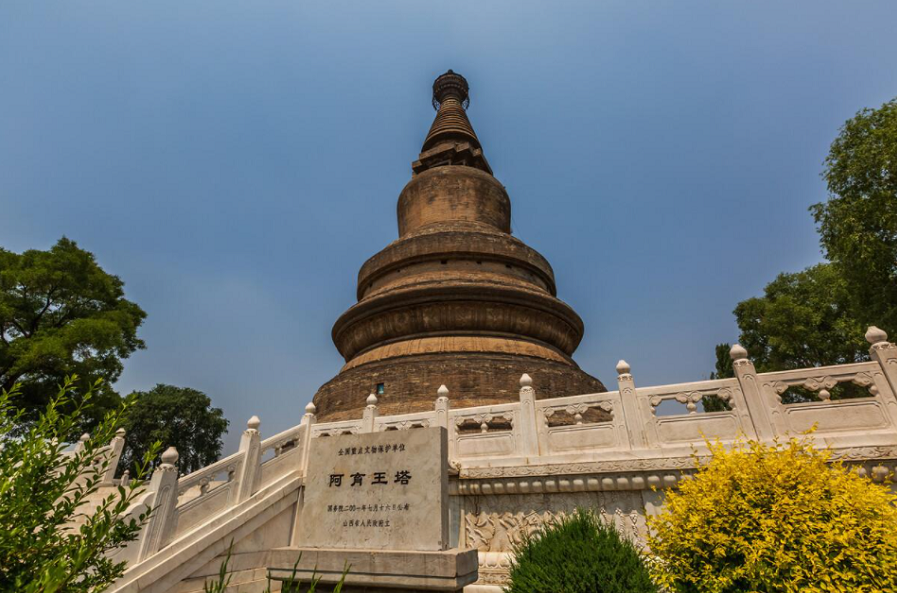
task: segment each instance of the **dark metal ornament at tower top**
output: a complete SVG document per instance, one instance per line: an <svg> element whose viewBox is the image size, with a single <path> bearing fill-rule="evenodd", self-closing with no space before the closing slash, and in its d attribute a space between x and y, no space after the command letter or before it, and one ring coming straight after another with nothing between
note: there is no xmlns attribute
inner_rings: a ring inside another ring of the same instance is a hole
<svg viewBox="0 0 897 593"><path fill-rule="evenodd" d="M433 104L438 110L417 160L412 163L412 177L399 196L397 210L399 238L364 263L358 275L357 302L339 318L332 329L333 342L346 361L338 375L321 387L313 399L321 420L359 419L369 394L376 392L381 415L431 410L440 384L448 386L452 408L517 401L520 375L530 374L538 397L556 397L605 391L603 383L581 370L571 357L584 335L583 322L571 307L557 298L553 270L543 256L510 234L511 201L504 187L494 176L466 113L469 89L466 79L450 70L433 82Z"/></svg>
<svg viewBox="0 0 897 593"><path fill-rule="evenodd" d="M465 110L469 107L469 87L466 79L462 76L449 69L445 74L441 75L434 81L432 102L434 109L438 111L441 104L447 97L452 96L457 99Z"/></svg>

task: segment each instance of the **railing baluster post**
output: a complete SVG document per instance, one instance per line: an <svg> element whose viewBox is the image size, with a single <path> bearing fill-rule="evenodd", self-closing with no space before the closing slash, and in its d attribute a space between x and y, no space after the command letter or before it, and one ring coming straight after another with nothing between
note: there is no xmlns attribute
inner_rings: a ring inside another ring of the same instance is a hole
<svg viewBox="0 0 897 593"><path fill-rule="evenodd" d="M536 397L532 379L528 374L524 373L519 379L520 389L519 393L520 403L520 409L518 434L520 439L519 450L520 454L525 457L537 457L540 453L538 430L535 406Z"/></svg>
<svg viewBox="0 0 897 593"><path fill-rule="evenodd" d="M450 461L454 458L454 437L449 416L450 407L449 392L448 388L443 383L437 391L437 398L435 404L435 425L445 428L447 432L448 446L448 457Z"/></svg>
<svg viewBox="0 0 897 593"><path fill-rule="evenodd" d="M618 386L622 408L623 421L628 437L628 444L631 449L641 449L648 445L649 436L646 432L645 424L641 419L637 397L636 389L630 366L626 361L621 359L616 366Z"/></svg>
<svg viewBox="0 0 897 593"><path fill-rule="evenodd" d="M147 505L153 509L149 519L144 528L141 538L138 562L150 557L170 542L175 533L177 525L177 517L176 510L178 499L178 473L176 464L179 456L177 451L174 447L170 447L161 455L162 462L153 473L149 486L152 496Z"/></svg>
<svg viewBox="0 0 897 593"><path fill-rule="evenodd" d="M890 388L890 394L880 393L879 395L884 402L893 422L897 422L897 345L889 342L886 332L874 326L870 326L865 335L866 340L870 343L870 357L879 364Z"/></svg>
<svg viewBox="0 0 897 593"><path fill-rule="evenodd" d="M236 495L231 497L231 501L235 504L246 500L255 492L260 472L260 434L258 429L260 425L260 419L256 416L252 416L247 423L247 428L242 435L239 450L244 453L242 463L237 479L237 483L232 486Z"/></svg>
<svg viewBox="0 0 897 593"><path fill-rule="evenodd" d="M371 392L366 401L367 404L363 412L362 432L367 433L371 433L375 431L375 420L379 414L378 408L377 406L378 400L375 394Z"/></svg>
<svg viewBox="0 0 897 593"><path fill-rule="evenodd" d="M316 421L316 407L313 402L309 402L305 409L305 413L301 421L301 425L305 427L302 437L301 445L302 447L300 462L300 471L304 474L307 470L307 464L309 456L309 451L311 443L312 429Z"/></svg>
<svg viewBox="0 0 897 593"><path fill-rule="evenodd" d="M787 431L781 418L780 401L772 401L762 387L753 362L749 359L747 350L739 344L735 343L731 348L729 354L733 364L733 368L744 398L751 421L758 437L762 440L771 440L778 434L783 434Z"/></svg>
<svg viewBox="0 0 897 593"><path fill-rule="evenodd" d="M117 467L122 454L125 442L125 431L122 427L116 431L116 435L111 441L108 450L108 465L102 479L102 483L106 485L112 484Z"/></svg>

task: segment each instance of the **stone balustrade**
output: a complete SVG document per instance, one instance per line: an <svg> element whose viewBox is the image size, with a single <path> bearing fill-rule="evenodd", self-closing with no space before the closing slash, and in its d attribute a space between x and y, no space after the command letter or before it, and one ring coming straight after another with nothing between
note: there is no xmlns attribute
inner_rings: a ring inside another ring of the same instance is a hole
<svg viewBox="0 0 897 593"><path fill-rule="evenodd" d="M155 509L141 536L122 557L141 562L179 539L187 539L209 521L253 498L256 493L291 476L299 476L298 489L307 466L311 439L368 432L401 431L440 425L448 430L454 521L460 544L480 550L481 586L500 584L507 571L509 549L524 531L535 529L544 521L579 506L591 506L639 542L645 538L645 515L656 512L662 503L662 491L687 478L694 466L693 454L706 454L706 439L730 442L742 435L769 442L814 430L812 438L877 481L893 480L897 451L897 348L882 331L872 327L866 335L871 345L869 362L758 374L744 349L736 344L730 351L736 378L637 388L631 366L621 360L617 366L618 391L540 399L528 374L520 378L519 402L452 409L450 388L443 386L437 392L432 412L380 416L376 394L369 395L360 419L318 424L314 404L309 404L299 425L261 441L257 416L249 420L236 453L187 476L176 476L177 451L167 450L134 512L151 506ZM702 410L707 397L722 402L719 412Z"/></svg>

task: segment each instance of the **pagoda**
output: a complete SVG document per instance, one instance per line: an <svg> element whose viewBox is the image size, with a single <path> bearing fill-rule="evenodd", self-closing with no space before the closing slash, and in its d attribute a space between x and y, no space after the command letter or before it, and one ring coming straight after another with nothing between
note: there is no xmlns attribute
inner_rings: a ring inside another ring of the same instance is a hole
<svg viewBox="0 0 897 593"><path fill-rule="evenodd" d="M364 262L358 274L357 303L340 316L332 330L333 341L346 362L339 374L321 387L314 398L320 420L331 421L360 417L369 394L376 393L381 414L400 414L432 409L437 390L442 383L450 389L452 407L467 407L517 401L520 375L528 372L539 397L555 397L606 391L601 381L581 370L571 357L584 335L583 321L573 309L557 297L553 269L542 255L511 234L511 201L504 187L494 176L468 117L469 87L464 77L450 70L433 83L433 104L437 113L417 160L412 163L412 177L397 199L398 239Z"/></svg>

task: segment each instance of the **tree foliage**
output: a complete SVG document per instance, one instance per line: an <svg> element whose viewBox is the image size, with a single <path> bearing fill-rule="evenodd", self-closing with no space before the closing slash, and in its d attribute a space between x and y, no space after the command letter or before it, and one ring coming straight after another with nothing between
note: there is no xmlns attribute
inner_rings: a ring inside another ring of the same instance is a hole
<svg viewBox="0 0 897 593"><path fill-rule="evenodd" d="M134 460L142 458L146 452L148 444L157 441L176 448L179 454L178 466L181 472L190 473L214 462L219 458L223 446L222 437L229 424L221 409L212 407L210 398L200 391L189 388L158 384L148 392L134 392L135 401L125 419L125 426L128 436L127 443L122 458L123 463L129 464Z"/></svg>
<svg viewBox="0 0 897 593"><path fill-rule="evenodd" d="M590 511L578 509L573 515L563 517L543 527L542 531L531 535L525 535L522 543L515 547L507 593L653 593L657 591L637 549L628 539L622 538L613 526L604 523Z"/></svg>
<svg viewBox="0 0 897 593"><path fill-rule="evenodd" d="M649 545L659 561L651 566L658 583L677 593L791 593L844 592L859 593L897 590L897 498L885 487L850 472L832 460L829 452L814 449L808 437L768 446L755 441L740 441L729 451L719 443L710 443L711 460L699 465L694 479L683 481L677 491L668 491L664 509L657 517L649 517Z"/></svg>
<svg viewBox="0 0 897 593"><path fill-rule="evenodd" d="M97 379L104 379L93 392L93 405L84 411L83 426L75 429L83 430L99 421L105 411L116 407L120 399L110 386L122 372L122 360L145 344L136 336L145 314L136 304L124 298L123 283L118 277L107 273L97 264L92 254L79 248L73 241L62 237L49 251L30 250L20 254L0 249L0 388L10 390L14 384L20 384L16 405L25 411L23 421L33 420L48 403L50 396L69 374L81 377L82 387L94 384Z"/></svg>
<svg viewBox="0 0 897 593"><path fill-rule="evenodd" d="M897 98L877 109L864 109L845 123L830 148L823 173L830 195L827 201L811 207L819 232L824 253L831 263L823 263L800 272L781 274L766 287L764 296L741 301L734 311L741 334L740 343L745 346L761 372L851 362L868 358L862 335L867 326L876 325L897 334Z"/></svg>
<svg viewBox="0 0 897 593"><path fill-rule="evenodd" d="M729 354L730 344L724 343L716 345L715 350L716 361L715 370L709 375L711 380L731 378L735 377L733 363ZM729 403L714 395L707 395L702 397L702 404L705 412L714 412L731 410Z"/></svg>
<svg viewBox="0 0 897 593"><path fill-rule="evenodd" d="M73 390L76 379L72 376L50 401L44 411L23 431L19 431L23 409L14 407L15 390L0 392L0 590L30 593L92 593L101 591L123 573L125 563L112 560L105 554L134 540L147 515L126 518L122 515L140 493L139 483L144 476L151 456L156 455L158 444L148 447L147 457L131 471L136 480L127 486L115 488L108 495L100 491L101 479L110 462L102 447L112 439L130 402L107 414L97 426L92 436L73 452L65 452L65 440L80 423L80 417L93 401L93 389L78 398Z"/></svg>
<svg viewBox="0 0 897 593"><path fill-rule="evenodd" d="M732 346L728 343L716 344L715 351L715 355L716 359L714 371L710 375L711 380L719 379L734 378L735 376L733 362L729 353Z"/></svg>
<svg viewBox="0 0 897 593"><path fill-rule="evenodd" d="M848 288L838 270L832 264L819 264L797 273L783 273L765 287L763 296L748 299L739 303L734 310L740 333L740 343L748 350L759 372L849 363L868 359L867 346L863 336L865 329L852 313Z"/></svg>
<svg viewBox="0 0 897 593"><path fill-rule="evenodd" d="M879 326L890 332L897 332L897 98L876 109L864 109L845 123L830 149L823 174L831 196L826 202L814 205L811 209L817 223L825 255L837 268L844 280L848 293L862 324Z"/></svg>

